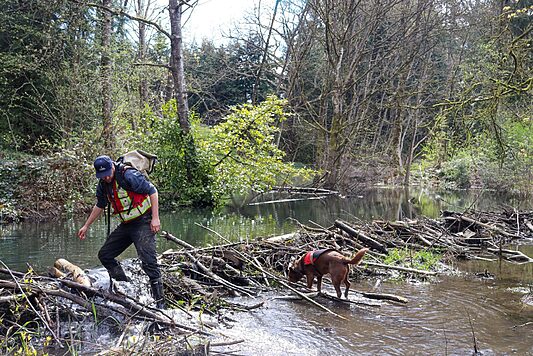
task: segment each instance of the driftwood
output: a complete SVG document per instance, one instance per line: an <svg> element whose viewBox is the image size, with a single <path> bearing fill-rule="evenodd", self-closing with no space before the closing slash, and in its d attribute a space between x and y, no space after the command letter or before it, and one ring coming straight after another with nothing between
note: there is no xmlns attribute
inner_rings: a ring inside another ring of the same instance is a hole
<svg viewBox="0 0 533 356"><path fill-rule="evenodd" d="M495 226L490 225L476 220L467 216L461 215L459 217L460 219L479 226L484 228L498 233L499 234L509 237L513 238L518 237Z"/></svg>
<svg viewBox="0 0 533 356"><path fill-rule="evenodd" d="M408 299L403 297L391 294L376 293L364 292L359 292L361 295L367 298L372 299L385 300L397 302L402 303L408 303Z"/></svg>
<svg viewBox="0 0 533 356"><path fill-rule="evenodd" d="M269 204L290 202L295 201L308 200L323 199L329 196L334 195L339 195L338 191L329 190L320 188L302 187L274 187L271 191L259 194L251 200L254 200L261 196L272 193L283 193L289 196L285 198L279 198L281 199L247 203L251 206Z"/></svg>
<svg viewBox="0 0 533 356"><path fill-rule="evenodd" d="M387 269L395 270L412 273L427 275L431 275L432 276L437 274L436 272L403 267L399 266L395 266L384 264L366 261L364 261L361 263L370 266L382 268Z"/></svg>
<svg viewBox="0 0 533 356"><path fill-rule="evenodd" d="M334 195L338 195L339 193L340 192L321 188L303 187L273 187L273 191L276 192L287 192L291 193L310 194L319 194Z"/></svg>
<svg viewBox="0 0 533 356"><path fill-rule="evenodd" d="M354 237L362 241L366 245L377 250L382 253L387 254L387 248L380 243L369 237L360 231L355 229L351 226L349 226L346 222L339 220L335 220L335 226L341 229L349 234Z"/></svg>
<svg viewBox="0 0 533 356"><path fill-rule="evenodd" d="M32 276L32 282L23 282L18 278L12 281L6 280L0 280L0 288L11 289L15 291L24 291L25 293L40 294L65 298L80 306L90 312L92 312L95 305L105 316L112 314L103 310L111 310L130 318L160 323L160 324L191 332L202 334L207 334L198 329L177 323L169 317L157 310L148 307L132 299L103 290L97 289L66 279L58 281L54 279L40 276ZM79 294L74 294L62 288L63 285L71 290L75 290L83 293L83 297ZM93 300L87 298L99 297L103 302L97 303ZM118 304L122 308L109 304L105 303L109 301ZM7 273L6 269L0 269L0 273ZM21 279L28 279L20 275Z"/></svg>
<svg viewBox="0 0 533 356"><path fill-rule="evenodd" d="M54 264L55 270L53 270L56 277L60 277L56 275L61 275L61 271L65 271L71 276L74 281L87 287L91 287L91 282L83 270L79 267L71 263L65 259L57 259Z"/></svg>

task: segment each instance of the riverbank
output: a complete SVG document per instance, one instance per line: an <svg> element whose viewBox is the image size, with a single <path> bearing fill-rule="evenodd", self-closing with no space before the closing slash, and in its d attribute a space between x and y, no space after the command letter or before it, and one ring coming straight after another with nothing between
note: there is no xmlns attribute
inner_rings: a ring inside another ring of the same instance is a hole
<svg viewBox="0 0 533 356"><path fill-rule="evenodd" d="M38 156L12 152L0 151L0 225L25 220L39 220L43 221L60 218L66 218L79 214L86 215L94 204L96 181L94 177L91 159L72 152L64 151L46 156ZM399 175L390 160L369 158L364 161L352 162L340 184L342 188L340 192L345 196L357 196L366 190L376 187L403 187L403 177ZM522 193L516 192L514 187L484 183L475 172L462 171L461 175L453 175L446 170L429 168L417 163L413 167L410 185L418 187L429 187L435 191L442 187L449 189L464 188L465 178L470 182L466 186L474 188L480 192L490 189L499 194L515 194L519 195L530 194L533 186L525 186ZM180 205L175 194L160 192L161 210L172 210ZM495 171L491 182L502 181L510 182L504 176L500 176Z"/></svg>

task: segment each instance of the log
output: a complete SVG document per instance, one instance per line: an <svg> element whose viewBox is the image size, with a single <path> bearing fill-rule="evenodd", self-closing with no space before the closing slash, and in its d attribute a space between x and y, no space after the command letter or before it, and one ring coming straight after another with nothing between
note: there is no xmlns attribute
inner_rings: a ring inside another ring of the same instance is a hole
<svg viewBox="0 0 533 356"><path fill-rule="evenodd" d="M367 236L360 231L355 229L344 222L340 220L335 220L335 226L346 232L351 236L356 238L362 241L366 245L379 251L385 254L388 254L387 248L380 243L373 239Z"/></svg>
<svg viewBox="0 0 533 356"><path fill-rule="evenodd" d="M361 264L362 264L388 269L396 270L413 273L428 275L434 275L438 274L436 272L421 270L410 268L397 266L393 266L379 263L364 261L363 260Z"/></svg>
<svg viewBox="0 0 533 356"><path fill-rule="evenodd" d="M339 298L335 296L321 292L313 292L311 293L305 293L304 295L311 298L321 297L339 302L361 305L373 307L381 307L381 304L374 302L371 303L367 301L359 301L351 299L345 299ZM287 295L283 296L274 297L273 299L278 300L302 300L302 296L292 295Z"/></svg>
<svg viewBox="0 0 533 356"><path fill-rule="evenodd" d="M71 263L65 259L57 259L54 264L54 267L61 271L61 270L65 271L72 276L72 278L75 282L87 287L91 287L91 281L81 268Z"/></svg>
<svg viewBox="0 0 533 356"><path fill-rule="evenodd" d="M487 251L491 252L497 255L504 254L509 256L508 259L520 261L525 262L533 262L533 259L526 255L520 251L510 250L506 249L492 248L487 248Z"/></svg>
<svg viewBox="0 0 533 356"><path fill-rule="evenodd" d="M359 293L365 297L370 299L387 300L402 303L408 303L408 299L403 297L391 294L374 293L366 292L362 292L358 291L358 293Z"/></svg>
<svg viewBox="0 0 533 356"><path fill-rule="evenodd" d="M265 241L272 242L284 242L295 238L298 237L298 233L287 233L289 234L280 235L267 238Z"/></svg>
<svg viewBox="0 0 533 356"><path fill-rule="evenodd" d="M295 198L285 199L273 200L261 202L250 203L247 205L252 206L270 204L281 203L298 201L311 200L318 200L326 198L328 196L323 195L321 196L316 196L305 198Z"/></svg>
<svg viewBox="0 0 533 356"><path fill-rule="evenodd" d="M525 224L532 233L533 231L533 225L530 221L526 219L525 222Z"/></svg>
<svg viewBox="0 0 533 356"><path fill-rule="evenodd" d="M518 238L519 236L514 235L507 232L497 227L487 224L481 222L468 217L463 215L459 215L458 218L465 221L485 228L491 230L508 237L514 238Z"/></svg>
<svg viewBox="0 0 533 356"><path fill-rule="evenodd" d="M313 194L317 194L338 195L339 193L340 192L321 188L301 187L273 186L274 192L285 191L292 193Z"/></svg>

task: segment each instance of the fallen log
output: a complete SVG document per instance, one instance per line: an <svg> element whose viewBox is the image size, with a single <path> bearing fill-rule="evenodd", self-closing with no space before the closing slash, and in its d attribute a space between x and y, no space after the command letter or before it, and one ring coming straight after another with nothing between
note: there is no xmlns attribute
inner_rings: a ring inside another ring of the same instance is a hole
<svg viewBox="0 0 533 356"><path fill-rule="evenodd" d="M391 294L376 293L364 292L357 291L357 293L359 293L365 297L365 298L383 300L387 300L402 303L408 303L408 299L403 297Z"/></svg>
<svg viewBox="0 0 533 356"><path fill-rule="evenodd" d="M311 293L304 293L304 295L310 298L314 298L321 297L339 302L374 307L381 307L381 304L375 302L352 300L354 299L345 299L339 298L335 296L321 292L313 292ZM287 295L283 296L277 296L272 299L279 300L302 300L302 297L297 295Z"/></svg>
<svg viewBox="0 0 533 356"><path fill-rule="evenodd" d="M57 270L61 271L66 271L67 275L71 275L73 280L78 283L91 288L91 281L85 273L81 268L73 264L65 259L60 258L55 261L54 266ZM57 271L53 271L56 273L57 275Z"/></svg>
<svg viewBox="0 0 533 356"><path fill-rule="evenodd" d="M290 193L315 194L339 195L339 191L335 191L321 188L299 187L273 186L273 192L285 191Z"/></svg>
<svg viewBox="0 0 533 356"><path fill-rule="evenodd" d="M387 254L388 253L387 248L380 243L373 239L367 236L360 231L355 229L344 222L340 220L335 220L335 226L348 233L349 235L358 239L368 246L377 250L382 253Z"/></svg>
<svg viewBox="0 0 533 356"><path fill-rule="evenodd" d="M410 268L397 266L393 266L379 263L364 261L360 264L365 265L367 265L382 268L388 269L397 270L405 272L421 274L428 275L434 275L438 274L436 272L421 270Z"/></svg>
<svg viewBox="0 0 533 356"><path fill-rule="evenodd" d="M507 255L510 257L506 257L509 259L524 262L533 262L533 258L531 258L520 251L504 249L494 248L487 248L487 251L491 252L498 255Z"/></svg>
<svg viewBox="0 0 533 356"><path fill-rule="evenodd" d="M250 203L247 205L251 206L281 203L291 202L309 200L318 200L326 198L328 196L322 195L320 196L315 196L304 198L292 198L273 200L260 202Z"/></svg>
<svg viewBox="0 0 533 356"><path fill-rule="evenodd" d="M460 219L465 221L482 227L496 232L500 234L508 237L515 238L520 237L513 234L509 233L505 231L500 228L481 222L471 218L464 215L458 215L457 217Z"/></svg>

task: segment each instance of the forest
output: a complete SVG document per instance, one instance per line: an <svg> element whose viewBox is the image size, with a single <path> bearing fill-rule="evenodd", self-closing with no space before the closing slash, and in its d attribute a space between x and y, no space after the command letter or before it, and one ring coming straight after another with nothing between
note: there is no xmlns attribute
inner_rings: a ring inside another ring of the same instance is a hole
<svg viewBox="0 0 533 356"><path fill-rule="evenodd" d="M533 0L343 0L277 0L273 6L258 6L219 43L205 39L200 43L187 41L181 28L188 17L194 17L198 0L173 0L163 3L151 0L1 0L0 27L0 213L2 221L55 216L90 208L94 198L94 158L103 153L115 158L130 150L141 149L159 156L156 170L151 176L161 193L163 206L185 205L210 206L246 201L246 197L279 186L301 185L331 189L350 195L372 184L395 185L424 184L452 189L475 188L514 192L531 192L533 177L532 23Z"/></svg>

